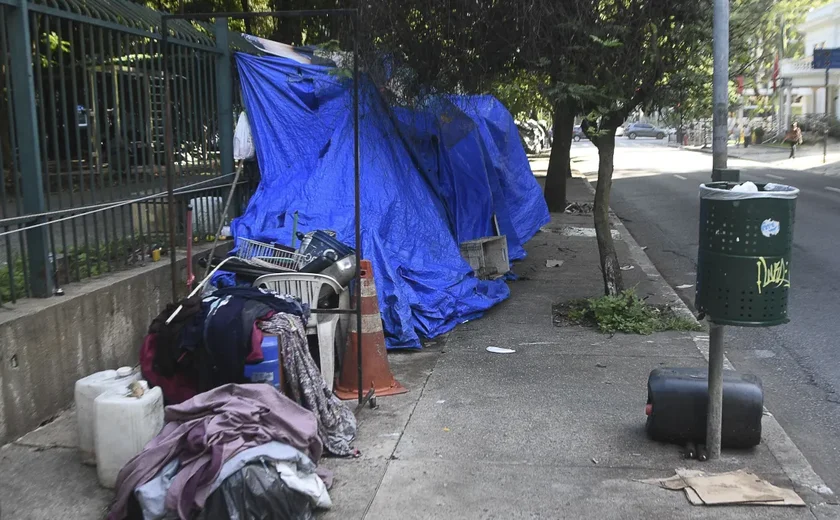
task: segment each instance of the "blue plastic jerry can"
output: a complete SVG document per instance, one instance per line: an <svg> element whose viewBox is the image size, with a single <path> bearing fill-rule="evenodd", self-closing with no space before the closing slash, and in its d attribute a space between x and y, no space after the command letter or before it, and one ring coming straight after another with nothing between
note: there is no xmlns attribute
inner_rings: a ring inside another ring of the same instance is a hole
<svg viewBox="0 0 840 520"><path fill-rule="evenodd" d="M263 353L263 359L262 363L245 365L245 378L253 383L267 383L279 389L281 384L280 366L278 340L277 336L273 336L266 335L263 339L261 345Z"/></svg>

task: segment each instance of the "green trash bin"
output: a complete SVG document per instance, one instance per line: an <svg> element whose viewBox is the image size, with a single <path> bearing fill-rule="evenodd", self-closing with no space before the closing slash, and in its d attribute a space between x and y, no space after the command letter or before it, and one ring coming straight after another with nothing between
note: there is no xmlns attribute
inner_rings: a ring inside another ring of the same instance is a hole
<svg viewBox="0 0 840 520"><path fill-rule="evenodd" d="M700 216L696 295L696 310L706 314L712 322L723 325L748 326L772 326L789 322L787 307L790 284L790 265L795 207L799 189L781 184L757 184L758 192L731 191L738 184L723 182L714 182L700 186Z"/></svg>

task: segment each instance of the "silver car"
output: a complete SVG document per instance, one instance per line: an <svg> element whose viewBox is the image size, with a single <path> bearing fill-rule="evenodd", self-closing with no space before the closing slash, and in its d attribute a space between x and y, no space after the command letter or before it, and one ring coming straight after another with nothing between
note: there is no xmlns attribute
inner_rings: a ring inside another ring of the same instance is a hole
<svg viewBox="0 0 840 520"><path fill-rule="evenodd" d="M625 131L625 135L631 140L637 137L652 137L658 139L664 139L667 134L666 130L659 128L647 123L637 122L629 125Z"/></svg>

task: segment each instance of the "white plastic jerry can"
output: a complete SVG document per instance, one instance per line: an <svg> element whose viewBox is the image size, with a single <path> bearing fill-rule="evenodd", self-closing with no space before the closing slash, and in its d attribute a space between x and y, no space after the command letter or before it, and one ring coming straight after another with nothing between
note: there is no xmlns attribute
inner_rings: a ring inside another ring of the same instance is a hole
<svg viewBox="0 0 840 520"><path fill-rule="evenodd" d="M79 439L79 453L83 463L92 465L96 463L94 433L94 401L100 395L110 390L117 390L124 389L127 393L129 384L140 378L140 373L135 371L130 367L122 367L117 370L106 370L95 373L78 380L75 384L74 398L76 405L76 415Z"/></svg>
<svg viewBox="0 0 840 520"><path fill-rule="evenodd" d="M163 426L164 406L162 391L158 386L149 390L147 381L139 380L135 386L144 391L138 398L127 391L111 390L99 396L94 402L95 426L95 438L97 473L101 485L107 488L114 488L119 473L126 463L141 452L145 446L159 433Z"/></svg>

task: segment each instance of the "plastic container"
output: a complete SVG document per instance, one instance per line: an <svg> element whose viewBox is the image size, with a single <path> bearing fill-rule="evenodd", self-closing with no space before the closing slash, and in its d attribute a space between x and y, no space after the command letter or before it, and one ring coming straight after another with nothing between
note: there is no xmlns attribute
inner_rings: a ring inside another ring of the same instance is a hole
<svg viewBox="0 0 840 520"><path fill-rule="evenodd" d="M149 390L147 382L142 380L138 383L146 390L141 397L135 397L123 390L111 390L97 397L94 403L96 460L98 477L101 485L107 488L114 488L119 473L126 463L142 451L146 444L152 440L160 431L164 422L164 404L162 392L158 386Z"/></svg>
<svg viewBox="0 0 840 520"><path fill-rule="evenodd" d="M356 267L355 254L352 254L345 257L332 264L320 273L331 277L335 279L341 287L347 287L348 285L355 275Z"/></svg>
<svg viewBox="0 0 840 520"><path fill-rule="evenodd" d="M646 408L647 419L646 430L649 437L655 440L683 445L688 442L705 443L708 397L707 367L699 368L661 368L651 371L648 382L648 398ZM729 370L723 370L722 432L721 441L723 448L748 448L758 445L761 439L761 424L763 413L763 390L760 380L754 375L742 374Z"/></svg>
<svg viewBox="0 0 840 520"><path fill-rule="evenodd" d="M279 358L279 353L278 340L277 336L270 336L266 335L263 339L261 346L262 348L264 361L260 363L245 365L244 377L252 383L266 383L270 384L276 388L280 389L282 385L281 366Z"/></svg>
<svg viewBox="0 0 840 520"><path fill-rule="evenodd" d="M466 241L460 244L461 256L468 262L478 278L489 279L501 277L510 270L510 265L506 235L487 237Z"/></svg>
<svg viewBox="0 0 840 520"><path fill-rule="evenodd" d="M94 431L94 402L97 397L110 390L121 389L127 390L128 385L140 378L140 373L135 371L130 367L122 367L117 370L107 370L95 373L76 381L74 396L76 407L76 415L79 438L79 451L82 462L91 465L96 463Z"/></svg>
<svg viewBox="0 0 840 520"><path fill-rule="evenodd" d="M311 233L304 236L299 252L303 257L301 263L302 269L306 267L308 263L315 261L322 258L330 258L334 261L354 253L353 249L339 241L325 231L318 230ZM325 265L322 269L329 266Z"/></svg>

